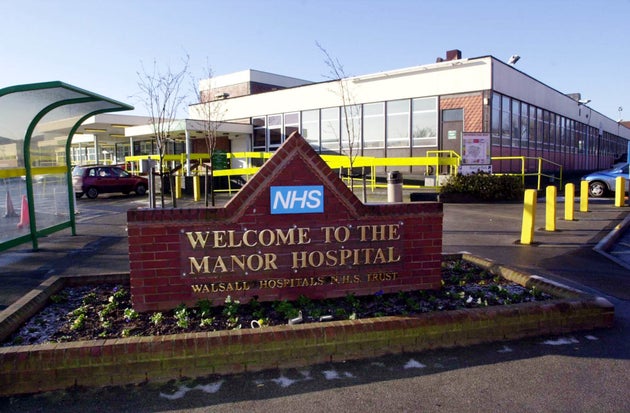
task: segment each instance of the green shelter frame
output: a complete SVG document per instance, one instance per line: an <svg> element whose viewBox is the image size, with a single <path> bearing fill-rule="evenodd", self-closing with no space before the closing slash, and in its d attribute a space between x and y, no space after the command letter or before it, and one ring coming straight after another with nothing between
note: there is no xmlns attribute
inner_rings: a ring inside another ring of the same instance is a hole
<svg viewBox="0 0 630 413"><path fill-rule="evenodd" d="M82 123L90 117L102 113L133 110L132 106L108 98L59 81L18 85L0 89L0 194L5 193L5 215L0 217L0 251L31 241L34 252L38 249L38 238L68 228L76 236L75 200L71 174L71 145L73 136Z"/></svg>

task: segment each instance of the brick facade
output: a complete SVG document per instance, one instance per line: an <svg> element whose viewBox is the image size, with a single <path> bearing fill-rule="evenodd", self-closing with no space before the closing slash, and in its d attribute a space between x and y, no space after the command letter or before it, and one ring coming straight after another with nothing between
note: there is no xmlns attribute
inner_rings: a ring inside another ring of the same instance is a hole
<svg viewBox="0 0 630 413"><path fill-rule="evenodd" d="M365 205L356 197L301 136L295 133L225 207L201 209L176 209L132 210L128 212L128 224L131 292L134 309L141 311L168 310L182 303L193 305L202 298L221 306L227 296L246 302L254 297L261 301L295 299L302 295L312 298L340 297L352 293L359 295L439 288L442 244L442 203L408 203ZM313 214L271 214L270 187L322 185L324 197L324 212ZM274 232L301 234L310 242L276 242L266 246L262 235L273 236ZM212 247L196 248L190 239L199 240L204 233ZM256 245L247 247L242 246L246 233ZM224 244L231 240L231 246L216 247L217 238Z"/></svg>
<svg viewBox="0 0 630 413"><path fill-rule="evenodd" d="M479 94L448 96L440 96L440 111L447 109L463 109L464 115L464 132L483 132L483 96L480 92Z"/></svg>

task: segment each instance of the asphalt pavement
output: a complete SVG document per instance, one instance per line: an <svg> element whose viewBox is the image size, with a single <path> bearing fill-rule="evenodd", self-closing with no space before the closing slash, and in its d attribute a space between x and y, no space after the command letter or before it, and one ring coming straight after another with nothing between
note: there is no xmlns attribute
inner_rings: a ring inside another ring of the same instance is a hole
<svg viewBox="0 0 630 413"><path fill-rule="evenodd" d="M338 411L417 411L500 412L509 411L630 412L630 399L627 394L630 378L630 207L614 207L612 199L591 200L588 212L579 212L577 203L574 221L566 221L558 214L556 232L545 231L544 199L538 202L533 244L520 244L523 205L517 204L444 204L444 227L443 252L451 253L464 251L605 297L615 305L615 326L609 329L477 346L389 356L374 359L296 369L249 373L232 376L211 376L188 381L60 392L0 399L0 411L184 411ZM0 253L0 311L51 275L128 272L126 209L147 206L147 197L110 196L93 200L79 199L76 237L65 230L41 239L35 252L26 244ZM178 201L177 207L204 206L185 199Z"/></svg>

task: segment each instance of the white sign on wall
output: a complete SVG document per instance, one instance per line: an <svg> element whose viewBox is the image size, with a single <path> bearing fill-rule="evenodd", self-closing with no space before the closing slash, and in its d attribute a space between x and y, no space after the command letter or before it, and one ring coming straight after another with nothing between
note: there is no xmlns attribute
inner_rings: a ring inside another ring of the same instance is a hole
<svg viewBox="0 0 630 413"><path fill-rule="evenodd" d="M484 172L485 173L492 173L491 158L490 151L491 145L490 134L486 133L462 133L462 163L460 171L463 174L468 174Z"/></svg>

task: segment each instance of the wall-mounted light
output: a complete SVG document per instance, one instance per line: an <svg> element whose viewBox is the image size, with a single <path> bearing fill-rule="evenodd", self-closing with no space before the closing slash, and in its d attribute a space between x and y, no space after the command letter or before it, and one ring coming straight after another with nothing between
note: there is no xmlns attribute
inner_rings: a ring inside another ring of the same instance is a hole
<svg viewBox="0 0 630 413"><path fill-rule="evenodd" d="M514 65L520 60L520 56L515 54L511 56L508 61L508 64L513 66Z"/></svg>
<svg viewBox="0 0 630 413"><path fill-rule="evenodd" d="M579 99L578 102L579 105L586 105L592 101L589 99Z"/></svg>

